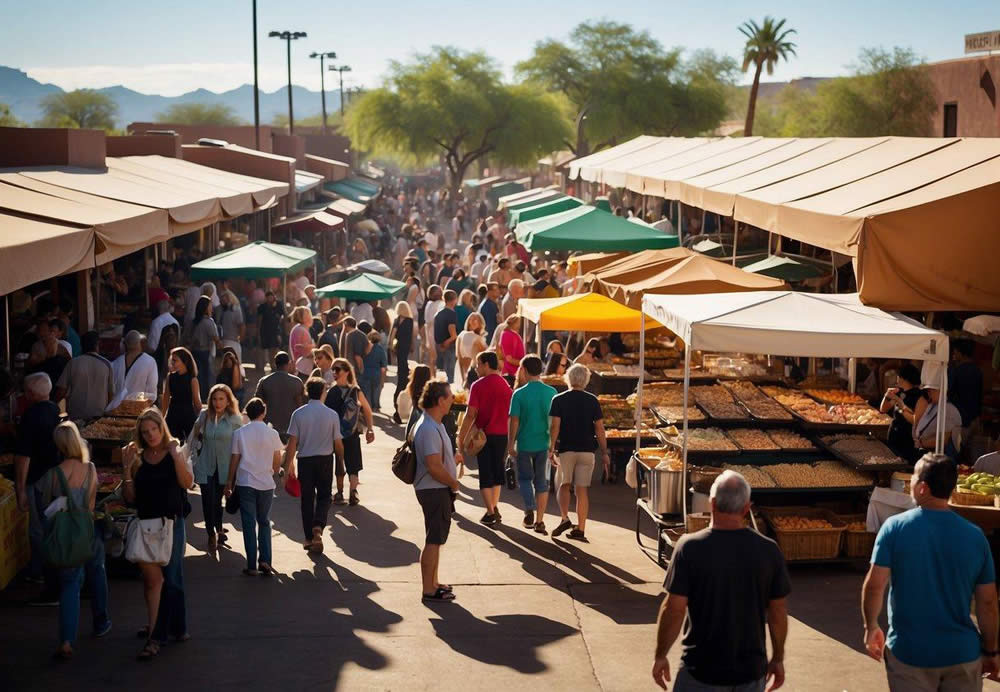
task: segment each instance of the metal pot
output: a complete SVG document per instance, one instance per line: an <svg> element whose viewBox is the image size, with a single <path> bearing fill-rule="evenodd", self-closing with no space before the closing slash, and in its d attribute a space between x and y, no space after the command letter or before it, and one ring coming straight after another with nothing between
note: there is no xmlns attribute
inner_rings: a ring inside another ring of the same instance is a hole
<svg viewBox="0 0 1000 692"><path fill-rule="evenodd" d="M652 511L658 514L681 514L682 490L682 471L676 471L652 469L648 469L648 498Z"/></svg>

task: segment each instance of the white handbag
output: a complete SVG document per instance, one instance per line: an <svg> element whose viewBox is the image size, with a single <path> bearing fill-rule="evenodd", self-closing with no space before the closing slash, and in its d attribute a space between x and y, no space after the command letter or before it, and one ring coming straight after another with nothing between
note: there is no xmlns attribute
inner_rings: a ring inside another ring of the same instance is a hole
<svg viewBox="0 0 1000 692"><path fill-rule="evenodd" d="M173 547L173 520L165 518L143 519L134 518L129 522L126 532L126 543L125 556L128 561L135 563L149 563L164 566L169 563Z"/></svg>

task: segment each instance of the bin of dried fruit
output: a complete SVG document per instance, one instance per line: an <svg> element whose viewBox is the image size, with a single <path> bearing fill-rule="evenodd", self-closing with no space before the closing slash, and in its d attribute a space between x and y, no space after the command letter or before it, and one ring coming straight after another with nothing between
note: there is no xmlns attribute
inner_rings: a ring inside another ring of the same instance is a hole
<svg viewBox="0 0 1000 692"><path fill-rule="evenodd" d="M103 417L83 427L80 431L82 438L94 440L129 441L134 438L135 421L127 418L119 418Z"/></svg>
<svg viewBox="0 0 1000 692"><path fill-rule="evenodd" d="M762 430L750 428L734 428L726 431L727 436L738 446L744 450L749 451L777 451L781 449L773 440L768 433Z"/></svg>
<svg viewBox="0 0 1000 692"><path fill-rule="evenodd" d="M815 445L807 438L793 431L778 429L768 430L768 434L775 443L783 450L807 451L816 450Z"/></svg>
<svg viewBox="0 0 1000 692"><path fill-rule="evenodd" d="M651 383L643 386L642 406L648 408L661 405L674 406L679 406L683 404L684 398L683 385L675 383ZM627 398L633 404L637 401L637 394L633 393ZM695 399L689 390L688 397L688 404L693 405Z"/></svg>
<svg viewBox="0 0 1000 692"><path fill-rule="evenodd" d="M723 470L731 470L740 474L746 479L752 489L769 488L777 487L774 479L759 467L748 465L727 464L723 466Z"/></svg>
<svg viewBox="0 0 1000 692"><path fill-rule="evenodd" d="M840 434L827 436L820 438L824 445L835 454L850 463L861 466L895 466L905 463L882 442L865 435Z"/></svg>
<svg viewBox="0 0 1000 692"><path fill-rule="evenodd" d="M697 403L710 417L721 420L748 420L749 416L743 408L736 402L728 391L720 385L704 385L700 386L689 387Z"/></svg>
<svg viewBox="0 0 1000 692"><path fill-rule="evenodd" d="M652 410L656 416L666 424L679 424L683 422L685 411L685 407L678 405L671 405L667 406L653 406ZM686 408L689 423L690 422L702 422L706 420L706 417L702 411L695 406L690 406Z"/></svg>
<svg viewBox="0 0 1000 692"><path fill-rule="evenodd" d="M865 400L858 395L845 390L837 389L805 388L804 392L818 401L827 404L866 404Z"/></svg>
<svg viewBox="0 0 1000 692"><path fill-rule="evenodd" d="M786 560L825 559L835 559L840 553L841 537L846 528L845 524L831 512L822 509L801 507L794 508L769 508L764 510L764 514L775 535L776 540L783 553Z"/></svg>
<svg viewBox="0 0 1000 692"><path fill-rule="evenodd" d="M146 409L151 407L155 402L149 399L125 399L114 409L107 415L118 417L127 417L136 418L143 413Z"/></svg>
<svg viewBox="0 0 1000 692"><path fill-rule="evenodd" d="M838 461L829 460L817 462L812 464L804 463L785 463L769 465L766 469L767 473L773 477L778 488L830 488L871 487L874 482L872 477L863 473L847 467Z"/></svg>
<svg viewBox="0 0 1000 692"><path fill-rule="evenodd" d="M737 453L739 449L726 435L721 429L711 427L707 428L688 429L688 452L728 452ZM662 435L662 439L667 443L679 448L683 447L683 431L668 428Z"/></svg>
<svg viewBox="0 0 1000 692"><path fill-rule="evenodd" d="M756 418L762 420L790 421L794 418L782 405L767 395L751 382L743 380L728 381L720 383Z"/></svg>

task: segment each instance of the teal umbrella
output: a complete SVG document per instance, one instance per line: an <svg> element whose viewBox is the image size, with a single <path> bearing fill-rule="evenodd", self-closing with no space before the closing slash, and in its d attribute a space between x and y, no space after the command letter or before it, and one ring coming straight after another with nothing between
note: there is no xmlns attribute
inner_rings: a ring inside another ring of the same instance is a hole
<svg viewBox="0 0 1000 692"><path fill-rule="evenodd" d="M547 200L537 204L513 210L510 214L510 219L508 224L511 229L515 228L520 222L542 217L561 212L583 205L583 201L574 197L564 197L555 199Z"/></svg>
<svg viewBox="0 0 1000 692"><path fill-rule="evenodd" d="M600 196L594 199L593 205L597 208L608 212L612 212L610 201L607 196Z"/></svg>
<svg viewBox="0 0 1000 692"><path fill-rule="evenodd" d="M637 224L589 205L583 205L570 210L520 223L515 231L519 241L532 251L547 250L578 250L588 252L634 251L648 249L664 249L678 246L678 236L664 233L649 226Z"/></svg>
<svg viewBox="0 0 1000 692"><path fill-rule="evenodd" d="M367 273L362 273L343 281L325 286L316 290L316 294L321 297L338 297L350 300L380 300L390 298L405 288L406 284L400 281Z"/></svg>
<svg viewBox="0 0 1000 692"><path fill-rule="evenodd" d="M314 250L259 241L242 247L210 257L191 266L191 278L197 280L232 277L253 278L266 278L277 277L306 268L314 263L316 255Z"/></svg>

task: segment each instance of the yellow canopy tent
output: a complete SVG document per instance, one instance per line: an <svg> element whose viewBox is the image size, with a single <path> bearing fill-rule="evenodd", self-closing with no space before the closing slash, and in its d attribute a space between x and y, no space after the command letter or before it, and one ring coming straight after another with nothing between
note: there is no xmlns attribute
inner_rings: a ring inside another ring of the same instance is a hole
<svg viewBox="0 0 1000 692"><path fill-rule="evenodd" d="M542 331L556 331L563 330L593 332L640 332L641 312L616 302L608 297L592 293L583 293L564 297L545 299L521 299L518 304L518 315L536 324ZM661 325L647 318L647 330Z"/></svg>

